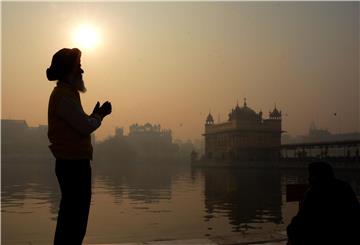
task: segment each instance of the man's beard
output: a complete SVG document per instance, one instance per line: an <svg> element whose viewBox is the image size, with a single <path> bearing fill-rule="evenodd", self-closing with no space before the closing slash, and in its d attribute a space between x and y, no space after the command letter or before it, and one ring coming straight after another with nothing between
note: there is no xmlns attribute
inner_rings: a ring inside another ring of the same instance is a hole
<svg viewBox="0 0 360 245"><path fill-rule="evenodd" d="M84 83L83 79L79 79L75 84L76 89L80 92L83 93L85 93L87 90Z"/></svg>

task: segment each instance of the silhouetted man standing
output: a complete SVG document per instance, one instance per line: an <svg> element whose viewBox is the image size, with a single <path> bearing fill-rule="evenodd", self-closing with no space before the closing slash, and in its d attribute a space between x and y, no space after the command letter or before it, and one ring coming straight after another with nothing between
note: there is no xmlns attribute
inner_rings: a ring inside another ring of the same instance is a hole
<svg viewBox="0 0 360 245"><path fill-rule="evenodd" d="M56 174L61 190L61 199L54 241L54 245L81 245L85 235L91 199L91 171L90 160L92 160L93 149L91 143L91 133L97 129L101 124L103 118L111 113L111 103L105 102L101 107L98 101L93 112L90 116L84 112L81 104L79 92L85 92L86 90L82 76L83 72L80 61L81 53L79 49L67 49L63 48L52 56L51 66L46 71L47 78L51 81L58 81L56 86L52 92L50 97L48 111L48 137L51 144L49 147L56 159Z"/></svg>
<svg viewBox="0 0 360 245"><path fill-rule="evenodd" d="M345 182L335 178L332 168L328 163L322 162L314 162L309 165L309 181L310 187L300 204L299 210L297 214L292 220L287 229L289 244L293 245L344 244L349 245L354 244L360 244L360 206L355 194L350 185Z"/></svg>

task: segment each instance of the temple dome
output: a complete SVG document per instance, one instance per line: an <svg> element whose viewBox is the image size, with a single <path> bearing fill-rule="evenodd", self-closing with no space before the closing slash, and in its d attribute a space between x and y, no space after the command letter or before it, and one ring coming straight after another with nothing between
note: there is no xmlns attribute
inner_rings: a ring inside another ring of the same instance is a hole
<svg viewBox="0 0 360 245"><path fill-rule="evenodd" d="M269 117L272 118L278 119L282 117L282 115L281 111L280 111L276 108L276 104L272 112L269 113Z"/></svg>
<svg viewBox="0 0 360 245"><path fill-rule="evenodd" d="M234 120L241 120L252 121L256 121L261 120L259 114L257 114L254 110L247 106L246 100L245 99L243 107L239 107L238 103L234 110L233 108L231 113L229 113L229 121Z"/></svg>
<svg viewBox="0 0 360 245"><path fill-rule="evenodd" d="M211 114L212 113L209 113L206 120L206 124L213 124L214 122L213 118Z"/></svg>

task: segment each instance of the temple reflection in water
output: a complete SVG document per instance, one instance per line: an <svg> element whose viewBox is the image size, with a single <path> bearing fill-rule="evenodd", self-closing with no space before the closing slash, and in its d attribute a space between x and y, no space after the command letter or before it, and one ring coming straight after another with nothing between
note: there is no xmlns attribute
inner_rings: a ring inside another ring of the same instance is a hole
<svg viewBox="0 0 360 245"><path fill-rule="evenodd" d="M191 237L234 235L238 232L248 234L252 232L263 232L284 227L294 214L285 202L284 193L285 184L307 183L307 170L291 170L228 168L194 168L181 164L164 163L154 167L151 163L139 165L123 162L112 161L107 164L100 162L93 162L93 200L92 205L93 215L90 222L93 228L89 232L89 237L99 236L100 241L111 238L107 243L125 242L130 232L134 237L152 241L156 237L166 237L169 233L169 229L174 233L180 229L179 236L190 233ZM31 234L36 232L47 244L51 243L53 238L47 227L55 229L60 193L54 170L53 159L34 159L30 163L28 158L17 158L12 160L6 159L2 163L2 223L7 225L1 227L7 244L12 244L11 241L20 239L25 243L31 239L37 241ZM359 196L360 190L360 177L352 171L336 172L336 177L348 181ZM19 226L16 220L21 220L23 225ZM37 222L32 222L31 217L36 217ZM32 244L42 244L41 241ZM29 230L35 231L29 234Z"/></svg>
<svg viewBox="0 0 360 245"><path fill-rule="evenodd" d="M246 224L251 223L261 223L270 222L278 224L282 223L282 216L281 207L282 203L281 182L281 174L277 171L246 169L207 168L201 170L204 176L205 185L204 189L205 201L205 207L207 214L206 218L209 222L211 218L219 213L225 213L234 231L251 228Z"/></svg>

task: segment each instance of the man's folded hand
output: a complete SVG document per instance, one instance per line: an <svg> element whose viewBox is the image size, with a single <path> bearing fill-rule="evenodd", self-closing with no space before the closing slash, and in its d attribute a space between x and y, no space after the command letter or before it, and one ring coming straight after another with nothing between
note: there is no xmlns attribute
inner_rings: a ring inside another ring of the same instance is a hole
<svg viewBox="0 0 360 245"><path fill-rule="evenodd" d="M95 106L91 115L93 115L97 113L98 115L99 113L100 105L99 101L98 101Z"/></svg>
<svg viewBox="0 0 360 245"><path fill-rule="evenodd" d="M99 113L102 117L103 118L108 115L111 114L112 110L112 107L110 102L109 101L105 101L107 102L103 103L103 105L99 108L97 113Z"/></svg>

